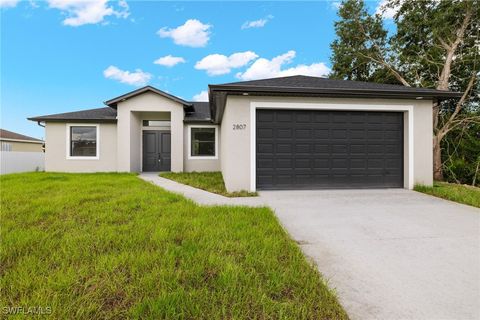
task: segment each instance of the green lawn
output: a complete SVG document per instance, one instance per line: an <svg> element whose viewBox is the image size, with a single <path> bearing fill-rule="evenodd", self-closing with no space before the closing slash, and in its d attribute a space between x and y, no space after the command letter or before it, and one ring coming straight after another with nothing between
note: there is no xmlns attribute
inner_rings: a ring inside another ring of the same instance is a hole
<svg viewBox="0 0 480 320"><path fill-rule="evenodd" d="M227 192L221 172L184 172L180 173L167 172L163 173L160 173L160 176L168 179L176 181L183 184L189 185L196 188L208 191L214 193L229 197L242 197L257 196L256 192L241 191L239 192Z"/></svg>
<svg viewBox="0 0 480 320"><path fill-rule="evenodd" d="M415 186L415 190L421 192L442 198L453 201L469 205L480 208L480 188L466 185L457 184L441 182L435 182L433 187L429 187L420 185Z"/></svg>
<svg viewBox="0 0 480 320"><path fill-rule="evenodd" d="M86 174L31 173L0 176L1 197L0 309L18 306L52 308L51 317L59 319L106 319L129 318L178 319L346 319L346 315L333 293L327 287L316 269L304 258L299 249L283 230L271 211L266 208L226 207L201 207L182 197L165 191L130 174Z"/></svg>

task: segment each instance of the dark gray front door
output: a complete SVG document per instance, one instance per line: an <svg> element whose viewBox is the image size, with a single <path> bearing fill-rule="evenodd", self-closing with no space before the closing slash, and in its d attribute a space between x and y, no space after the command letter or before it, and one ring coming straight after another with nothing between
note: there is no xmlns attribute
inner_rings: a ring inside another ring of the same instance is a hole
<svg viewBox="0 0 480 320"><path fill-rule="evenodd" d="M171 171L171 135L169 131L165 131L143 130L143 171Z"/></svg>
<svg viewBox="0 0 480 320"><path fill-rule="evenodd" d="M403 187L403 113L395 112L333 111L282 110L260 110L256 111L256 183L258 189L310 189L333 188L378 188Z"/></svg>

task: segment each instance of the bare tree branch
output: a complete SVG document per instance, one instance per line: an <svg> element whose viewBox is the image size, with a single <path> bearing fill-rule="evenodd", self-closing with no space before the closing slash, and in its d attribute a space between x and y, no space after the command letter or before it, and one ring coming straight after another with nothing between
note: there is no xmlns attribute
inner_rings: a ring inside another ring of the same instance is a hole
<svg viewBox="0 0 480 320"><path fill-rule="evenodd" d="M449 118L442 127L438 130L438 134L441 140L446 133L447 133L452 129L451 127L454 122L456 123L459 121L455 119L462 109L464 104L468 97L474 85L476 78L476 72L474 72L471 77L465 90L460 99L457 103L454 111ZM461 122L466 121L464 120L468 118L459 119L461 120ZM478 117L474 117L472 118L476 118Z"/></svg>
<svg viewBox="0 0 480 320"><path fill-rule="evenodd" d="M473 123L475 123L480 124L480 116L474 116L470 117L467 117L453 121L448 128L442 131L439 135L441 134L441 138L443 138L447 133L461 125L467 125Z"/></svg>
<svg viewBox="0 0 480 320"><path fill-rule="evenodd" d="M437 90L448 90L449 84L449 80L451 73L451 68L453 61L454 56L456 51L458 47L462 42L464 38L465 32L468 26L473 14L471 6L468 6L467 10L462 23L460 27L456 33L456 38L454 42L448 45L442 38L438 38L439 41L446 50L446 54L445 63L437 85Z"/></svg>
<svg viewBox="0 0 480 320"><path fill-rule="evenodd" d="M391 72L394 77L404 85L410 87L412 86L406 81L404 77L402 77L400 73L393 67L382 58L381 57L375 58L371 56L363 54L364 53L359 52L359 54L366 58L367 58L376 63L385 67Z"/></svg>

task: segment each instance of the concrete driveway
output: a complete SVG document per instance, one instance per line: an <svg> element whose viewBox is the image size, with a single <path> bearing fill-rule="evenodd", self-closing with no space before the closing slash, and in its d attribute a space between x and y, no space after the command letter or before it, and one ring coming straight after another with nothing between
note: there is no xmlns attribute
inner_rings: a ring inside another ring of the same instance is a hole
<svg viewBox="0 0 480 320"><path fill-rule="evenodd" d="M274 209L281 222L307 255L313 258L331 287L336 289L342 303L352 319L480 319L480 210L411 191L399 189L385 190L291 191L265 191L260 193L260 198Z"/></svg>

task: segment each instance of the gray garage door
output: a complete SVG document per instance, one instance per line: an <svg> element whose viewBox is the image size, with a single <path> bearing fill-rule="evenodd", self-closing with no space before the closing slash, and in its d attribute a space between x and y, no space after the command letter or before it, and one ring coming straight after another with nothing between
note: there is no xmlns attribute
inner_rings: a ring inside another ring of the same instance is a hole
<svg viewBox="0 0 480 320"><path fill-rule="evenodd" d="M258 189L310 189L333 188L384 188L403 187L403 114L398 112L328 111L282 110L266 110L258 109L256 115L256 183Z"/></svg>

